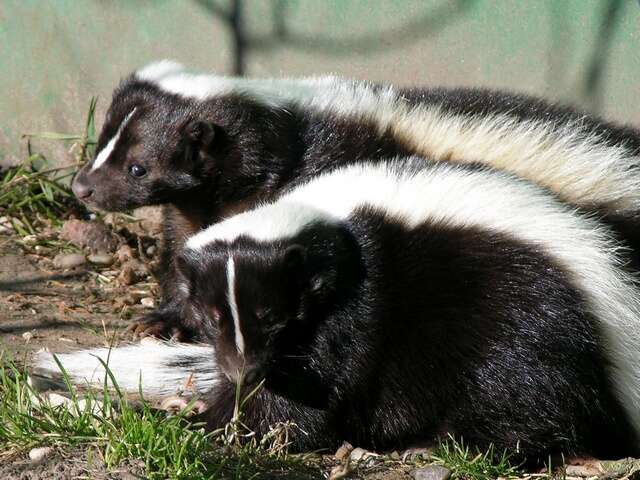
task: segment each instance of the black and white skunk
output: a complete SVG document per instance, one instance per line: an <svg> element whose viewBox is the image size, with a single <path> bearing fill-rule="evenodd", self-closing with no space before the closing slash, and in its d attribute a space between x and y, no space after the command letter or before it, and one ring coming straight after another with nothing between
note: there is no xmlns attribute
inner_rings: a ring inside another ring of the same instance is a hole
<svg viewBox="0 0 640 480"><path fill-rule="evenodd" d="M130 346L112 351L109 362L122 388L137 390L140 361L143 390L174 385L191 375L200 392L210 390L206 417L211 427L223 425L233 415L235 384L241 371L249 387L264 378L264 386L245 406L243 422L260 434L275 422L291 420L302 430L293 439L295 449L332 448L345 439L358 446L379 449L396 448L449 433L463 437L468 444L512 449L531 461L555 452L615 457L640 453L640 292L633 277L622 267L622 252L607 228L560 202L543 189L502 171L415 159L359 164L321 175L291 190L276 201L224 220L190 238L177 262L186 303L211 347L159 344L149 356L145 347ZM59 356L73 379L102 379L102 369L92 355L106 352L89 351ZM40 368L57 369L45 354L38 359Z"/></svg>
<svg viewBox="0 0 640 480"><path fill-rule="evenodd" d="M73 189L77 197L88 204L106 210L125 210L144 205L161 204L165 207L162 291L165 299L179 298L172 260L188 236L213 223L274 197L315 175L351 163L389 159L399 155L416 154L435 161L475 163L510 172L546 188L568 203L606 217L632 246L640 245L638 213L640 209L640 178L637 167L640 151L640 133L634 129L617 126L565 107L552 105L531 97L482 90L404 89L331 77L272 80L252 80L191 73L177 63L162 60L133 73L115 90L97 146L97 156L74 178ZM177 302L167 302L138 326L142 330L167 334L177 325L185 327Z"/></svg>

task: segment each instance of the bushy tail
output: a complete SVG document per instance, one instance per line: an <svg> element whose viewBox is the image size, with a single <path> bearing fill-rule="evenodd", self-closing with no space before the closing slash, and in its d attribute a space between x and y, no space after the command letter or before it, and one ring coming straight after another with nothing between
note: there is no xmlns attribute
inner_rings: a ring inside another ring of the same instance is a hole
<svg viewBox="0 0 640 480"><path fill-rule="evenodd" d="M113 384L105 371L104 364L107 365L116 382L119 389L124 392L137 392L141 390L146 397L165 397L187 389L194 393L206 393L214 388L219 378L219 371L216 366L213 348L209 346L168 342L130 344L112 348L97 348L56 355L74 385L103 386L106 378L109 384ZM61 371L51 352L41 351L36 354L34 365L34 374L52 378L61 378Z"/></svg>

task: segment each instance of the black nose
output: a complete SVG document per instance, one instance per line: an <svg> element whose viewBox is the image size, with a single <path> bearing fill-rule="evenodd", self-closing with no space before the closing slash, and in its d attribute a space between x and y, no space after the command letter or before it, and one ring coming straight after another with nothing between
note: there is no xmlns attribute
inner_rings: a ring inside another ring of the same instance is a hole
<svg viewBox="0 0 640 480"><path fill-rule="evenodd" d="M90 186L83 183L77 178L72 182L72 190L74 194L77 198L81 200L85 200L89 198L93 195L94 191Z"/></svg>

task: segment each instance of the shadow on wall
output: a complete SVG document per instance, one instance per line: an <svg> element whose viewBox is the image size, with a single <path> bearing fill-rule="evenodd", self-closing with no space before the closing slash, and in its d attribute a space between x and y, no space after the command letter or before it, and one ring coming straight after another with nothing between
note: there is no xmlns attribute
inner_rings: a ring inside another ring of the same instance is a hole
<svg viewBox="0 0 640 480"><path fill-rule="evenodd" d="M383 31L379 31L345 39L336 39L326 36L312 36L294 32L288 27L287 16L292 4L286 0L271 0L271 33L264 35L253 34L247 27L243 13L248 5L247 0L232 0L226 8L215 0L192 0L207 13L225 24L231 39L233 63L229 70L234 75L244 75L246 71L246 57L252 52L259 52L287 46L312 53L322 53L337 56L349 56L355 53L366 54L398 48L436 34L468 12L477 4L477 0L458 0L444 3L400 26ZM578 82L576 101L592 112L597 113L601 111L604 91L603 79L615 32L621 23L626 0L605 0L599 28L594 34L596 38L584 76ZM565 29L568 12L564 2L550 2L551 35L555 36ZM549 62L550 68L560 73L551 72L550 77L559 83L564 82L562 62L572 52L551 48Z"/></svg>
<svg viewBox="0 0 640 480"><path fill-rule="evenodd" d="M349 56L355 53L366 54L400 47L437 33L469 10L476 0L459 0L445 3L434 8L401 26L373 33L367 33L357 37L346 39L335 39L325 36L309 36L291 31L288 26L287 16L291 3L284 0L271 0L271 20L273 24L272 33L260 36L252 34L245 26L243 13L247 4L247 0L232 0L228 9L223 8L214 0L193 0L209 14L225 22L232 38L233 52L233 65L230 70L235 75L245 75L245 57L251 51L261 51L278 48L286 45L311 52L317 52L339 56Z"/></svg>

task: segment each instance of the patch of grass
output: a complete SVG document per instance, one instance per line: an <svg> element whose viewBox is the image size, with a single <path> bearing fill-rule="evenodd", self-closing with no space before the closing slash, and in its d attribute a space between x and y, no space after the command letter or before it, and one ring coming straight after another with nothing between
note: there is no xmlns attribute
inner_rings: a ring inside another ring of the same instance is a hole
<svg viewBox="0 0 640 480"><path fill-rule="evenodd" d="M0 215L3 219L4 227L10 227L21 236L33 235L43 228L49 226L59 226L62 220L67 217L74 200L68 184L78 166L91 157L96 143L96 136L94 119L96 103L96 99L92 98L88 111L83 134L79 135L62 134L47 132L36 134L26 134L29 155L21 164L0 173ZM72 142L71 151L75 153L75 161L69 164L52 167L43 155L32 152L30 140L33 138Z"/></svg>
<svg viewBox="0 0 640 480"><path fill-rule="evenodd" d="M98 449L108 468L112 469L129 459L136 459L144 463L145 475L151 478L231 478L238 479L263 477L316 478L320 476L319 470L304 464L298 457L289 456L278 442L269 441L265 443L230 441L224 432L237 431L238 425L207 434L201 426L189 424L183 413L167 418L165 413L155 410L144 401L133 404L119 391L109 392L106 388L100 391L90 391L79 398L61 366L61 371L67 387L68 402L57 404L31 386L27 374L16 366L14 362L5 356L0 358L0 451L4 457L19 455L34 447L48 445L60 448L84 446Z"/></svg>
<svg viewBox="0 0 640 480"><path fill-rule="evenodd" d="M442 465L452 470L452 479L479 480L490 480L498 478L514 478L519 476L519 468L511 463L511 455L506 452L498 453L492 445L486 452L473 452L464 444L463 440L458 440L451 436L441 443L432 456L434 463Z"/></svg>

